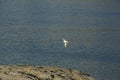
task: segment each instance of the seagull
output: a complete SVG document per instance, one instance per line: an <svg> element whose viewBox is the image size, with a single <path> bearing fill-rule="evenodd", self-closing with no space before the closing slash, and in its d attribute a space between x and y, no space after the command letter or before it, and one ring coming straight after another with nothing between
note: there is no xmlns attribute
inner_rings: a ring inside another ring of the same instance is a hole
<svg viewBox="0 0 120 80"><path fill-rule="evenodd" d="M66 48L68 43L68 41L64 39L62 39L64 44L65 49Z"/></svg>

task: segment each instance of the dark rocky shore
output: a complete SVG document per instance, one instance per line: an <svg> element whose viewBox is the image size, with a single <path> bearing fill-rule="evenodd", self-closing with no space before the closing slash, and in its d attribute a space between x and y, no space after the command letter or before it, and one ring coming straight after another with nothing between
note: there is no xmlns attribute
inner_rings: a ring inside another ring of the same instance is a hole
<svg viewBox="0 0 120 80"><path fill-rule="evenodd" d="M52 66L54 67L48 66L27 66L23 65L15 66L1 65L0 68L0 80L95 80L94 78L90 77L91 76L87 74L77 70L67 69L59 67L56 67Z"/></svg>

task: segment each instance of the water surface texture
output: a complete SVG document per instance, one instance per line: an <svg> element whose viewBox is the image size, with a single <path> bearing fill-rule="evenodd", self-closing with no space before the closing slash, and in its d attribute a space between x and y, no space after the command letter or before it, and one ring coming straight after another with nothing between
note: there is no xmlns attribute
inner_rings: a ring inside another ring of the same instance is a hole
<svg viewBox="0 0 120 80"><path fill-rule="evenodd" d="M19 64L40 65L44 65L59 66L81 70L88 73L94 77L98 80L120 80L120 0L0 0L0 64L14 65ZM64 48L62 41L63 37L64 38L69 41L67 48Z"/></svg>

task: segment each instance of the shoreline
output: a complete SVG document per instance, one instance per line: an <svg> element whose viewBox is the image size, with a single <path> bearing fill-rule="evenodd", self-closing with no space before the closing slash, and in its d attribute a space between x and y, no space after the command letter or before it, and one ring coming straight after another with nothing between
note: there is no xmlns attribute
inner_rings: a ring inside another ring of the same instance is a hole
<svg viewBox="0 0 120 80"><path fill-rule="evenodd" d="M76 70L72 69L62 68L64 67L50 66L38 66L22 65L0 65L0 80L96 80L93 78L88 74L81 71Z"/></svg>

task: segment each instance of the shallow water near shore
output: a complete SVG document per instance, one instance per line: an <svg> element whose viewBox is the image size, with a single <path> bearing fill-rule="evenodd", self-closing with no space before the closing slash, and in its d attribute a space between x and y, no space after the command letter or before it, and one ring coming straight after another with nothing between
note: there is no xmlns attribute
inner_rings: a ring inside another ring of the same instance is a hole
<svg viewBox="0 0 120 80"><path fill-rule="evenodd" d="M72 1L64 0L66 1L58 1L60 0L55 1L51 1L45 0L47 1L31 0L13 0L13 3L8 0L1 0L0 3L0 65L17 65L22 64L35 65L39 65L58 66L80 70L89 74L93 77L94 77L98 80L119 80L120 78L119 73L120 75L120 29L119 24L120 26L120 20L119 1L109 1L109 4L107 3L108 1L106 0L103 2L95 2L94 0L88 1L81 1L79 2L78 0ZM63 46L62 39L64 38L69 41L68 45L66 48Z"/></svg>

